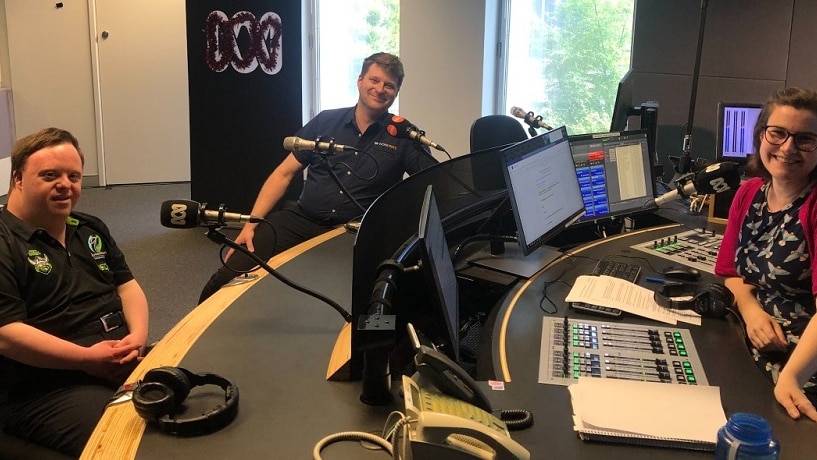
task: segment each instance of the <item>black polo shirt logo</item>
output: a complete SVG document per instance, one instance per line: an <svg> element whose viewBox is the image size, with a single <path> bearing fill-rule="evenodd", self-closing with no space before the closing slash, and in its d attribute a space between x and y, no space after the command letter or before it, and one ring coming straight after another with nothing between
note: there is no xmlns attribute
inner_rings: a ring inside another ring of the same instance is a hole
<svg viewBox="0 0 817 460"><path fill-rule="evenodd" d="M34 267L35 271L39 273L44 275L48 275L52 271L52 267L51 263L49 259L46 255L35 249L28 250L27 258L28 262Z"/></svg>
<svg viewBox="0 0 817 460"><path fill-rule="evenodd" d="M94 234L88 237L87 244L93 258L97 263L98 268L102 271L111 271L107 264L106 257L107 252L104 249L103 239L97 234Z"/></svg>

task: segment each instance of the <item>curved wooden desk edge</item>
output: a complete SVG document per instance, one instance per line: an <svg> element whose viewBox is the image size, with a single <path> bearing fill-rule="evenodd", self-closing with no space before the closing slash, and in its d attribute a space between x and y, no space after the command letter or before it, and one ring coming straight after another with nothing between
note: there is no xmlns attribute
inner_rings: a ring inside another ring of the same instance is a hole
<svg viewBox="0 0 817 460"><path fill-rule="evenodd" d="M575 254L610 241L642 233L681 226L681 224L669 224L621 234L588 243L570 252L559 257L534 275L525 281L515 293L504 313L501 318L498 342L499 361L502 373L502 379L506 382L511 382L512 380L509 369L506 351L506 337L508 324L512 313L518 300L531 283L550 267Z"/></svg>
<svg viewBox="0 0 817 460"><path fill-rule="evenodd" d="M195 342L216 318L223 312L241 295L257 282L269 274L263 269L258 269L259 277L251 282L222 289L196 307L167 333L144 359L129 377L128 382L135 382L143 377L148 370L162 366L177 366ZM146 422L135 411L131 403L124 403L106 408L82 454L81 459L134 459L139 446ZM345 232L342 227L325 233L298 245L271 258L268 263L274 269L279 267L310 249Z"/></svg>
<svg viewBox="0 0 817 460"><path fill-rule="evenodd" d="M337 337L329 362L326 375L326 380L331 381L346 381L351 380L351 370L350 366L351 356L352 324L347 322L343 326Z"/></svg>

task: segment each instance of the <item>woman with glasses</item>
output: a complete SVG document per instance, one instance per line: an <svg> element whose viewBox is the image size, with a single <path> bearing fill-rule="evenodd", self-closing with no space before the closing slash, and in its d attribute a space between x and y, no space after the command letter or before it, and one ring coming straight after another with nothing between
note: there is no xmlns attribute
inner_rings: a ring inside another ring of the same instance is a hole
<svg viewBox="0 0 817 460"><path fill-rule="evenodd" d="M817 96L814 91L798 88L789 88L774 93L765 103L754 130L754 154L747 162L746 171L750 178L740 186L731 205L728 221L715 269L716 274L725 278L724 284L734 295L737 309L744 321L749 345L757 365L776 383L775 396L793 419L804 415L817 422L817 321L810 321L815 314L815 295L817 291L817 253L815 247L817 236Z"/></svg>

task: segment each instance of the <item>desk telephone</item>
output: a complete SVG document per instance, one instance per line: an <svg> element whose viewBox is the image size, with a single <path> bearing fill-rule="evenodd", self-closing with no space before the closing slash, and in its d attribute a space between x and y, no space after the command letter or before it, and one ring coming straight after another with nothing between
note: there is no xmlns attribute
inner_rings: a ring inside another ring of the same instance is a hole
<svg viewBox="0 0 817 460"><path fill-rule="evenodd" d="M418 373L412 378L403 375L403 387L406 415L411 421L405 425L404 433L397 435L394 440L394 458L402 460L461 459L530 460L530 453L510 437L506 423L491 414L491 406L487 397L472 378L459 366L446 356L435 349L421 344L411 324L408 324L409 335L416 351L415 362Z"/></svg>

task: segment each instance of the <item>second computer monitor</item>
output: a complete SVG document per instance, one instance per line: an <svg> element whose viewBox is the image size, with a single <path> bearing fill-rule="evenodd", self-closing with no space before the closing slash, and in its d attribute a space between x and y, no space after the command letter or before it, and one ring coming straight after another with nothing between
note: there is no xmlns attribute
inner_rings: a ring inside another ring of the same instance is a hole
<svg viewBox="0 0 817 460"><path fill-rule="evenodd" d="M441 334L446 338L443 351L456 363L459 359L459 313L458 284L442 221L432 189L429 185L424 196L420 217L418 233L418 239L420 243L421 267L426 283L425 287L431 298L432 307L444 323L445 334Z"/></svg>
<svg viewBox="0 0 817 460"><path fill-rule="evenodd" d="M749 156L754 153L753 136L754 129L762 108L762 104L752 103L741 103L719 102L718 107L718 124L716 130L717 136L716 161L733 161L744 164Z"/></svg>
<svg viewBox="0 0 817 460"><path fill-rule="evenodd" d="M631 215L649 210L645 205L655 198L655 191L652 162L649 151L648 132L644 130L588 134L571 136L569 141L576 174L579 182L585 211L579 222L601 221L621 216Z"/></svg>
<svg viewBox="0 0 817 460"><path fill-rule="evenodd" d="M575 172L567 134L564 126L551 131L518 143L502 151L503 170L508 188L508 194L517 228L517 235L522 252L527 256L572 223L584 213L584 205Z"/></svg>

